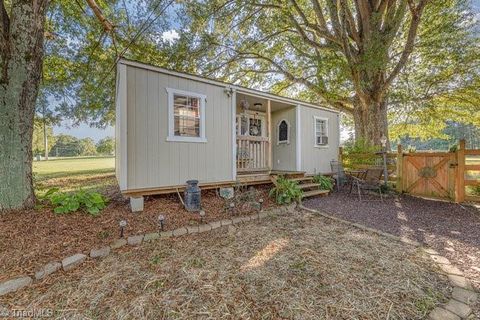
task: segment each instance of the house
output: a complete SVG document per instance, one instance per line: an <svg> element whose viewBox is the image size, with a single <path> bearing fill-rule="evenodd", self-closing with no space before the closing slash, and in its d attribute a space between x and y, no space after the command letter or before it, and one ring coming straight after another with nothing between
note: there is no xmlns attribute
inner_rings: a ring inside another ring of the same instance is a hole
<svg viewBox="0 0 480 320"><path fill-rule="evenodd" d="M116 101L116 174L121 192L143 206L143 195L173 192L184 188L186 180L197 179L201 188L213 188L241 183L250 184L270 182L270 175L284 172L313 174L330 172L330 161L338 158L339 136L339 113L326 107L184 73L173 71L134 61L122 59L117 64Z"/></svg>

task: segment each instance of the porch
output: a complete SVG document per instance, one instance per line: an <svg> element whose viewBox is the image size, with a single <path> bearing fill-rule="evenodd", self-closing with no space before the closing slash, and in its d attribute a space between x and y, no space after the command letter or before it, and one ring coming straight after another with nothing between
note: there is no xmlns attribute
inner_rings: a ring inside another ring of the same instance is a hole
<svg viewBox="0 0 480 320"><path fill-rule="evenodd" d="M284 156L286 148L295 158L295 141L289 136L295 136L291 128L295 126L296 120L296 105L286 103L279 101L269 99L249 93L237 92L236 97L235 134L235 161L237 177L238 180L250 182L261 181L270 181L270 175L276 171L283 171L287 173L293 173L297 170L295 160L291 161ZM283 153L276 150L277 146L283 147Z"/></svg>

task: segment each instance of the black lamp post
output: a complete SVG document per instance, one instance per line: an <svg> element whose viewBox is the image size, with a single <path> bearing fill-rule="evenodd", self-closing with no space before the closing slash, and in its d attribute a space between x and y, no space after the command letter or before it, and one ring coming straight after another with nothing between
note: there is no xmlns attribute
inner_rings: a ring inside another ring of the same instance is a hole
<svg viewBox="0 0 480 320"><path fill-rule="evenodd" d="M163 231L164 229L164 223L165 219L164 215L160 214L158 217L159 227L160 225L160 231Z"/></svg>
<svg viewBox="0 0 480 320"><path fill-rule="evenodd" d="M126 226L127 225L127 221L126 220L122 220L119 222L120 230L120 238L123 238L124 236L124 229Z"/></svg>

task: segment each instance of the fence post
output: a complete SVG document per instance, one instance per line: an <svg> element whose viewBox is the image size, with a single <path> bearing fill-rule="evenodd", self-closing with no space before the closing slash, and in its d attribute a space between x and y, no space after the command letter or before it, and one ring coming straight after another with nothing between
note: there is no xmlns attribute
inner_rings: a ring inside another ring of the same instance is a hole
<svg viewBox="0 0 480 320"><path fill-rule="evenodd" d="M396 190L399 194L403 192L403 183L402 179L403 171L403 152L402 145L398 143L397 148L397 164L396 171L397 176L396 183Z"/></svg>
<svg viewBox="0 0 480 320"><path fill-rule="evenodd" d="M465 201L465 141L463 138L459 143L459 147L456 152L457 158L457 168L455 184L455 201L458 203Z"/></svg>

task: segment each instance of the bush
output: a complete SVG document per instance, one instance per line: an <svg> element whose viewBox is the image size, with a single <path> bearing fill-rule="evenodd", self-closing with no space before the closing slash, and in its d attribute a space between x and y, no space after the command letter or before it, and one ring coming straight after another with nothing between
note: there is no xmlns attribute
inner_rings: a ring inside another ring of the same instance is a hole
<svg viewBox="0 0 480 320"><path fill-rule="evenodd" d="M480 196L480 185L473 185L475 186L470 186L470 191L472 195L476 196Z"/></svg>
<svg viewBox="0 0 480 320"><path fill-rule="evenodd" d="M282 176L280 176L277 181L276 185L269 193L270 197L274 197L278 205L279 204L289 204L294 201L298 202L301 200L303 193L299 187L296 181L289 180Z"/></svg>
<svg viewBox="0 0 480 320"><path fill-rule="evenodd" d="M333 190L333 186L334 186L332 179L332 178L318 174L320 175L315 175L313 178L313 182L316 183L320 184L319 185L320 190Z"/></svg>
<svg viewBox="0 0 480 320"><path fill-rule="evenodd" d="M78 211L79 210L84 210L92 216L97 216L106 206L107 201L100 193L81 190L73 193L59 192L59 188L54 188L47 191L47 193L42 197L46 199L53 205L55 214L64 214Z"/></svg>

